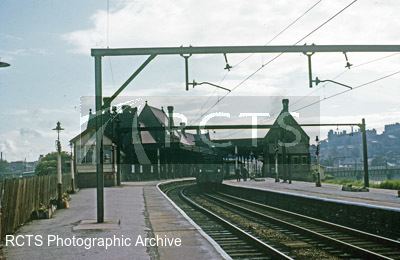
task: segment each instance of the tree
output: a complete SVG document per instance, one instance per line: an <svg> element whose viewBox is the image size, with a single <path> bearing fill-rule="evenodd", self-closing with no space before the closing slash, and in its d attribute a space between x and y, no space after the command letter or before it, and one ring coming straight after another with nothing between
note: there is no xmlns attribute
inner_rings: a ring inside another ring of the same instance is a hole
<svg viewBox="0 0 400 260"><path fill-rule="evenodd" d="M3 173L8 172L8 162L5 160L0 160L0 173Z"/></svg>
<svg viewBox="0 0 400 260"><path fill-rule="evenodd" d="M53 152L44 156L39 162L35 169L35 173L38 175L43 175L56 174L57 172L57 152ZM71 156L67 153L63 151L62 153L61 151L61 159L62 171L63 173L71 171L70 170L70 164Z"/></svg>

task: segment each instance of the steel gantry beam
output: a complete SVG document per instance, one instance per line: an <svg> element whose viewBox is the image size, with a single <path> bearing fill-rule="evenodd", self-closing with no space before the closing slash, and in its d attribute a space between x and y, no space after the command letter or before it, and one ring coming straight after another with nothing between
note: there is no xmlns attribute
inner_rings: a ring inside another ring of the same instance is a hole
<svg viewBox="0 0 400 260"><path fill-rule="evenodd" d="M190 130L223 130L246 129L269 129L274 128L274 125L270 124L250 125L234 124L236 125L203 125L205 126L199 125L178 126L174 126L170 128L172 129L176 129L177 130L181 129ZM314 123L310 123L306 124L299 124L299 126L306 127L311 127L332 126L356 126L362 128L362 123L324 123L320 124ZM149 127L143 126L145 127L138 127L138 130L141 131L164 130L164 127Z"/></svg>
<svg viewBox="0 0 400 260"><path fill-rule="evenodd" d="M96 48L91 50L91 54L95 60L95 94L96 116L96 138L97 182L97 217L98 223L104 222L104 188L103 165L103 150L102 146L103 136L103 123L100 116L105 108L109 107L111 103L129 84L157 55L178 55L209 54L223 54L226 58L226 54L264 53L301 53L308 54L320 52L340 52L344 53L349 52L400 52L400 45L313 45L293 45L271 46L229 46L169 47L137 48L104 48L100 49ZM102 57L109 56L141 56L148 55L147 59L125 82L114 94L103 103L102 88ZM366 143L366 137L363 137L363 145L365 141L364 159L365 183L368 184L368 165L366 161L367 154ZM363 123L361 128L365 136L365 123ZM209 129L207 126L202 129ZM188 85L188 79L185 84Z"/></svg>
<svg viewBox="0 0 400 260"><path fill-rule="evenodd" d="M114 48L92 49L90 54L93 56L120 56L143 55L174 55L197 54L219 54L262 53L301 53L324 52L400 52L400 45L282 45L280 46L201 46L195 47L191 46L187 47L164 47L142 48Z"/></svg>

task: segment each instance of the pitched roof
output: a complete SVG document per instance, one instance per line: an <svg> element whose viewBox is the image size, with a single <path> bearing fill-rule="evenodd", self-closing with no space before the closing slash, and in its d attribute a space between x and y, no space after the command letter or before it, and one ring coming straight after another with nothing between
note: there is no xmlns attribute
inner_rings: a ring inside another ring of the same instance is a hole
<svg viewBox="0 0 400 260"><path fill-rule="evenodd" d="M164 111L161 110L157 108L147 105L150 109L156 118L161 124L162 126L166 126L164 125L168 124L168 118Z"/></svg>
<svg viewBox="0 0 400 260"><path fill-rule="evenodd" d="M180 136L180 141L182 144L189 145L195 145L195 135L190 133L181 133Z"/></svg>
<svg viewBox="0 0 400 260"><path fill-rule="evenodd" d="M145 124L150 127L153 126L159 126L162 128L159 130L150 130L148 134L149 135L151 135L154 140L157 140L154 142L162 142L163 136L160 140L159 134L167 130L168 134L170 131L171 137L171 141L174 142L179 142L181 138L181 134L176 130L162 129L168 126L169 119L166 113L161 109L156 108L151 106L146 103L145 107L144 107L139 116L140 123ZM150 113L151 114L152 114L154 118L148 118Z"/></svg>
<svg viewBox="0 0 400 260"><path fill-rule="evenodd" d="M80 145L91 145L95 144L96 140L96 133L95 129L91 128L88 128L70 140L70 142L75 144L80 141ZM103 136L103 144L108 145L108 144L112 144L112 140L108 137L106 133L104 133Z"/></svg>
<svg viewBox="0 0 400 260"><path fill-rule="evenodd" d="M153 137L149 131L140 131L140 135L141 143L146 144L153 144L157 143L156 141ZM146 127L145 123L139 122L139 126L142 127Z"/></svg>
<svg viewBox="0 0 400 260"><path fill-rule="evenodd" d="M288 106L289 100L285 99L283 101L283 108L278 116L274 122L272 127L267 133L264 138L265 142L267 143L270 141L275 141L283 138L285 142L290 142L296 139L296 136L290 128L293 128L300 132L301 138L307 139L303 141L309 142L309 137L307 134L294 118L288 111ZM280 137L282 132L284 137Z"/></svg>

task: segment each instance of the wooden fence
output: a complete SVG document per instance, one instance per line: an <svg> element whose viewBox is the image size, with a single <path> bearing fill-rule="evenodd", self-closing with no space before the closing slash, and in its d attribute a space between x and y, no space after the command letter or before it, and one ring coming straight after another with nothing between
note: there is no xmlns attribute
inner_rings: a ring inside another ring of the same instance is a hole
<svg viewBox="0 0 400 260"><path fill-rule="evenodd" d="M4 179L1 186L0 195L1 208L0 229L1 239L7 234L12 234L22 225L31 219L32 212L38 210L42 205L47 206L50 204L50 200L57 198L57 175L36 176L18 178ZM70 191L71 189L71 174L63 174L63 192Z"/></svg>

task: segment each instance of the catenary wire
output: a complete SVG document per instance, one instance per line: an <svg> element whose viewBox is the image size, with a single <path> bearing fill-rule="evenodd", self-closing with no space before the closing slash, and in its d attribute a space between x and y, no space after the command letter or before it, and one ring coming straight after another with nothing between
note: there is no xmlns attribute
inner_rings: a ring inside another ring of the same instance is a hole
<svg viewBox="0 0 400 260"><path fill-rule="evenodd" d="M314 105L320 103L324 101L332 98L346 93L350 91L364 87L380 81L386 79L395 75L400 74L400 70L397 71L392 73L381 77L374 80L369 81L352 88L353 89L347 89L343 91L336 93L330 96L324 98L318 101L313 102L307 105L295 110L293 110L293 112L297 112L301 110ZM240 131L237 131L235 132L225 136L222 137L225 138L232 136Z"/></svg>
<svg viewBox="0 0 400 260"><path fill-rule="evenodd" d="M284 28L269 40L265 45L267 45L277 38L291 27L296 23L308 13L321 2L323 1L321 0L320 0L315 3L309 8L294 20L290 23ZM234 65L233 64L233 68L235 68L248 59L254 55L254 53L247 56L243 59Z"/></svg>
<svg viewBox="0 0 400 260"><path fill-rule="evenodd" d="M387 55L364 62L353 66L353 69L379 61L392 57L396 55L400 54L400 53L392 53L394 54ZM299 103L303 100L311 95L316 92L320 90L322 89L320 88L325 88L328 84L332 84L328 82L326 83L324 83L321 87L317 88L316 88L309 93L307 95L303 96L294 102L293 102L291 106L293 106ZM345 74L345 73L350 71L349 69L345 69L345 70L338 74L332 78L334 80L340 77Z"/></svg>
<svg viewBox="0 0 400 260"><path fill-rule="evenodd" d="M316 2L299 16L285 27L270 39L265 45L271 44L270 43L281 35L296 23L314 8L321 2L323 1L321 0L319 0ZM239 62L235 64L232 68L233 69L235 68L248 59L255 54L250 54ZM216 91L213 92L213 93L206 101L201 107L200 112L198 115L201 114L203 109L205 105L209 101L211 97L213 97ZM225 80L228 75L230 71L228 69L224 75L220 82L220 84Z"/></svg>
<svg viewBox="0 0 400 260"><path fill-rule="evenodd" d="M286 52L282 52L277 55L265 63L263 64L257 69L240 82L229 92L220 98L205 112L197 119L195 121L202 117L206 114L218 104L225 98L235 90L245 83L245 82L251 78L268 65L285 53ZM321 24L315 28L292 45L296 45L317 31L328 23L348 8L356 2L359 0L353 0L353 1L340 10Z"/></svg>
<svg viewBox="0 0 400 260"><path fill-rule="evenodd" d="M296 112L314 105L337 96L341 95L350 91L358 89L372 84L385 79L393 76L400 73L400 70L395 72L384 76L368 82L362 84L352 88L353 89L347 89L345 90L329 96L319 100L311 103L298 109L294 110L294 112Z"/></svg>

